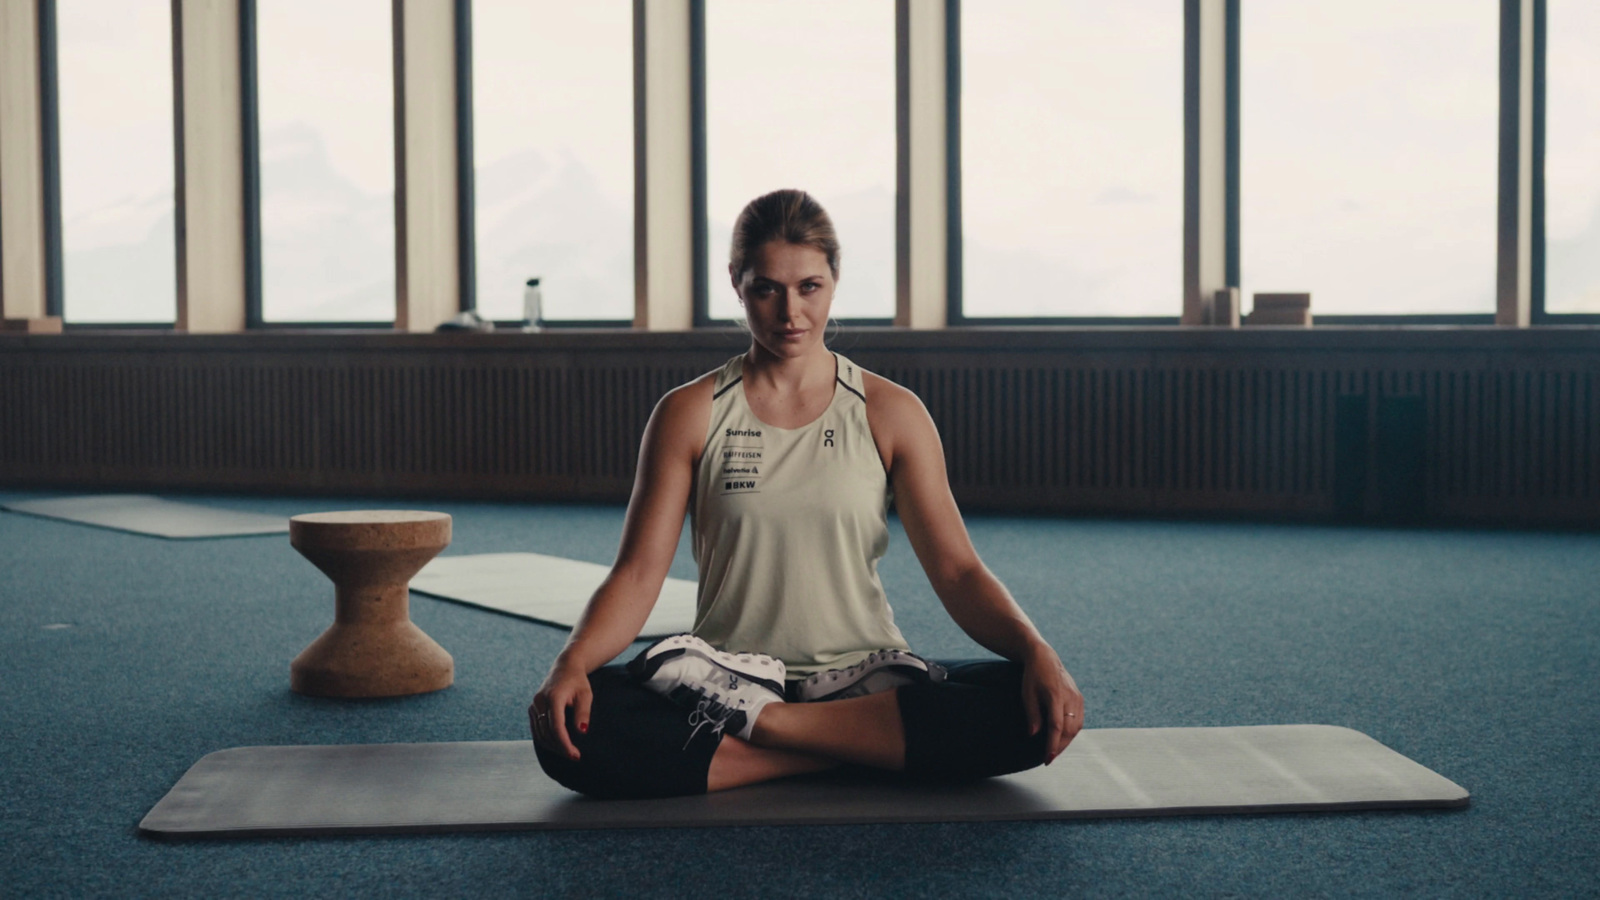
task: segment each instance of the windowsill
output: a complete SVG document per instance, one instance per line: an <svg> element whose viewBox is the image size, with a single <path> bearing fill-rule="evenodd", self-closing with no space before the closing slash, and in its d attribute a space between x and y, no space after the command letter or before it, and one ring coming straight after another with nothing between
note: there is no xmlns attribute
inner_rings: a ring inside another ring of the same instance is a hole
<svg viewBox="0 0 1600 900"><path fill-rule="evenodd" d="M1600 324L1579 324L1504 328L1492 325L1334 324L1309 327L1261 326L1236 329L1178 326L986 325L915 331L887 326L843 326L829 339L829 346L847 354L853 348L890 351L961 350L984 353L1074 351L1269 351L1398 350L1583 349L1600 351ZM23 350L47 352L113 350L205 352L378 351L391 348L459 352L737 350L748 345L748 334L738 327L716 327L677 332L651 332L617 328L555 328L538 331L411 333L369 329L283 328L224 334L180 334L168 328L76 328L62 334L0 333L0 352Z"/></svg>

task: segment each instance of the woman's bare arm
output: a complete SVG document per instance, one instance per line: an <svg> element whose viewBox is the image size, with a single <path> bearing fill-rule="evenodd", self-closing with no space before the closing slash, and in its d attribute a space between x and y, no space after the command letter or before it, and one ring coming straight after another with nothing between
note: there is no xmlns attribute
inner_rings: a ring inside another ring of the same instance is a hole
<svg viewBox="0 0 1600 900"><path fill-rule="evenodd" d="M572 709L574 725L587 731L592 697L586 676L618 655L638 636L657 599L674 556L709 421L711 381L710 375L669 392L657 405L644 431L635 482L626 516L618 555L607 577L593 595L535 697L530 711L536 736L575 759L579 754L567 731L567 709Z"/></svg>
<svg viewBox="0 0 1600 900"><path fill-rule="evenodd" d="M1060 753L1082 726L1083 699L1059 658L1002 583L983 564L973 546L949 487L941 444L934 424L921 402L911 391L871 374L866 381L869 423L894 487L897 509L913 548L938 597L957 625L982 646L1024 666L1024 703L1033 732L1050 727L1050 759Z"/></svg>

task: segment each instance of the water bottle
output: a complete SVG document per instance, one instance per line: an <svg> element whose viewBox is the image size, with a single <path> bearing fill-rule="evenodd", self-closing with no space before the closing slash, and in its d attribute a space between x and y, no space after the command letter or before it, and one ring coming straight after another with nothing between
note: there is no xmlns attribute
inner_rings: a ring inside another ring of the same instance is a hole
<svg viewBox="0 0 1600 900"><path fill-rule="evenodd" d="M540 322L542 315L542 297L539 277L527 279L523 295L524 309L524 331L537 331L541 329Z"/></svg>

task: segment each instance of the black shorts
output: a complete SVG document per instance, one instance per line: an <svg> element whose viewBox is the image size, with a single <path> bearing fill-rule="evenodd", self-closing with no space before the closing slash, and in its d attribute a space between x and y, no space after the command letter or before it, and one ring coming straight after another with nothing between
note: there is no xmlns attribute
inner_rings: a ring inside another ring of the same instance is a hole
<svg viewBox="0 0 1600 900"><path fill-rule="evenodd" d="M685 709L636 683L621 666L606 666L589 675L593 696L588 733L578 733L569 713L568 732L582 757L576 762L535 742L537 755L546 773L569 789L597 798L644 798L706 793L709 767L721 739L721 733L693 726ZM1044 762L1047 734L1029 735L1021 698L1021 665L1001 660L944 662L948 675L944 682L911 684L896 689L906 744L905 771L881 773L887 778L937 783L974 780L1029 769Z"/></svg>

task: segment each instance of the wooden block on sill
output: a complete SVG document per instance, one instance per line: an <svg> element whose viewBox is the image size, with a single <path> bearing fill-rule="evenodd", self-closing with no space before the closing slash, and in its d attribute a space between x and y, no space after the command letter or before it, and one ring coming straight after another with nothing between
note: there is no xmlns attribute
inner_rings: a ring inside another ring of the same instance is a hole
<svg viewBox="0 0 1600 900"><path fill-rule="evenodd" d="M22 319L0 319L0 332L13 333L42 334L58 334L63 332L62 319L56 315L36 318Z"/></svg>
<svg viewBox="0 0 1600 900"><path fill-rule="evenodd" d="M1253 309L1257 311L1271 309L1309 309L1311 302L1311 293L1254 293L1253 298Z"/></svg>
<svg viewBox="0 0 1600 900"><path fill-rule="evenodd" d="M1201 311L1200 324L1207 326L1216 326L1237 328L1240 324L1240 293L1238 287L1229 287L1216 290L1211 296L1204 298Z"/></svg>

